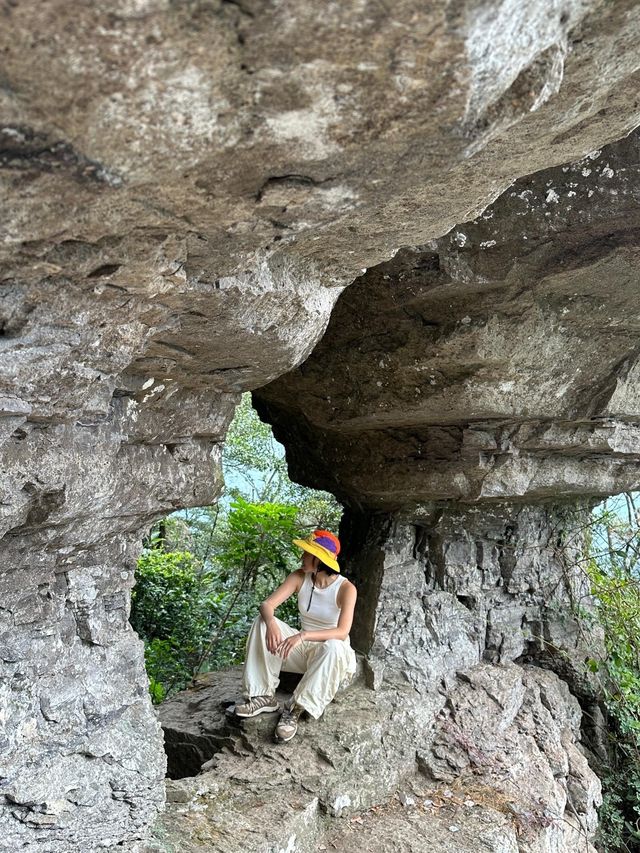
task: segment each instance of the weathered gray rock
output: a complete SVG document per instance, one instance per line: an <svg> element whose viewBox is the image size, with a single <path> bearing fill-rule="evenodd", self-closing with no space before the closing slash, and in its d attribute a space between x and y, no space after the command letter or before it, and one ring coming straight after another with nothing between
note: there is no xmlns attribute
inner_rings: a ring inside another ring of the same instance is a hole
<svg viewBox="0 0 640 853"><path fill-rule="evenodd" d="M3 537L0 672L3 761L0 783L0 846L37 845L43 853L93 850L142 838L163 800L161 738L146 693L141 647L127 624L132 573L148 525L174 508L214 503L220 493L219 450L240 391L260 387L303 362L322 336L339 293L364 270L394 257L401 246L423 246L479 214L518 177L579 158L624 136L640 122L636 95L640 17L632 0L512 4L459 2L334 5L287 3L121 0L109 5L25 2L7 4L0 41L4 60L0 98L0 173L3 195L0 300L0 533ZM470 305L486 291L480 258L465 257L452 238L417 254L420 264L437 253L459 299L452 317L470 332L444 340L438 370L457 374L461 350L501 347L502 360L520 356L541 391L504 388L501 370L489 370L411 442L404 427L417 425L403 390L401 435L381 434L382 382L371 354L349 411L376 408L374 443L353 431L354 443L303 430L304 412L325 408L330 371L301 391L296 436L286 441L308 457L297 477L327 481L324 465L334 472L330 487L353 502L425 516L433 498L487 499L604 493L636 482L635 357L628 344L635 333L623 283L610 321L615 332L622 311L629 325L607 346L596 395L576 413L551 404L568 371L554 325L558 295L577 286L570 275L550 283L543 310L529 299L526 279L480 311ZM385 266L366 279L370 300L385 310L365 320L377 337L403 336L383 289ZM461 606L447 588L432 596L434 623L451 625ZM633 255L631 235L602 261L622 282ZM570 356L592 352L593 324L571 338ZM606 156L598 173L586 177L586 204L609 179ZM466 637L458 637L461 661L476 648L471 614ZM496 647L512 623L503 608L491 640ZM361 370L355 344L337 356ZM443 447L464 447L463 472ZM602 267L590 280L589 300L597 300ZM603 209L598 227L604 235L616 211ZM560 366L540 359L541 343L548 344ZM410 249L390 265L394 272L417 255ZM354 317L366 318L356 283ZM552 236L555 202L545 200ZM577 405L581 390L572 386L565 396ZM382 464L394 482L380 481ZM520 328L516 349L506 342ZM539 343L528 347L527 328Z"/></svg>
<svg viewBox="0 0 640 853"><path fill-rule="evenodd" d="M471 507L434 505L430 514L414 525L397 516L347 510L343 522L344 557L359 592L351 643L368 657L365 663L372 687L385 681L409 683L419 690L428 689L452 673L482 661L501 663L521 660L537 662L557 671L584 699L597 695L584 666L586 658L601 646L602 638L595 629L589 633L575 621L574 604L589 608L589 584L583 569L583 531L588 519L585 507L544 505L496 504Z"/></svg>
<svg viewBox="0 0 640 853"><path fill-rule="evenodd" d="M209 675L195 690L186 691L160 707L159 714L167 733L188 740L195 727L208 736L217 750L198 776L168 783L168 809L154 830L156 842L145 849L166 851L231 850L302 853L324 849L353 850L473 851L479 840L493 853L575 852L579 841L588 853L595 849L586 841L595 831L596 807L601 801L599 782L578 750L581 713L579 704L559 677L534 667L482 664L458 672L449 689L420 696L408 685L388 685L374 692L357 682L330 704L320 721L305 721L296 739L285 746L272 744L276 713L240 723L224 713L235 680L236 697L240 688L240 671Z"/></svg>
<svg viewBox="0 0 640 853"><path fill-rule="evenodd" d="M481 786L487 785L503 796L508 809L514 816L519 836L519 850L528 853L535 851L594 849L589 843L597 824L596 809L602 801L599 781L579 750L581 711L577 700L569 692L565 683L551 673L534 667L494 666L482 665L471 670L458 672L456 686L450 692L437 724L437 732L429 751L420 756L423 771L437 780L454 781L471 768L482 777Z"/></svg>
<svg viewBox="0 0 640 853"><path fill-rule="evenodd" d="M177 6L162 0L120 1L107 9L89 3L73 8L61 0L45 8L34 2L10 8L2 37L7 83L3 90L3 167L9 178L5 250L14 263L27 262L33 281L69 274L73 281L93 272L93 283L137 289L139 298L159 291L171 303L181 288L255 268L256 256L298 258L343 281L393 255L401 245L416 245L470 218L519 176L577 157L622 137L640 123L632 82L639 66L635 43L640 25L633 1L622 0L605 9L597 2L535 2L524 8L467 0L454 6L441 0L426 6L402 0L391 11L371 1L360 7L322 9L298 4L192 2ZM39 43L32 39L35 30L51 37Z"/></svg>
<svg viewBox="0 0 640 853"><path fill-rule="evenodd" d="M477 219L457 226L445 237L399 253L394 260L371 269L346 290L337 303L324 338L303 365L253 394L263 417L274 424L277 437L287 446L290 469L295 479L333 491L349 503L415 515L432 500L552 500L559 497L605 495L640 486L639 398L638 394L640 305L633 279L638 247L640 176L637 166L640 138L637 133L580 161L519 180Z"/></svg>
<svg viewBox="0 0 640 853"><path fill-rule="evenodd" d="M149 814L157 813L164 801L162 785L166 762L161 750L161 732L149 709L141 644L128 623L130 589L139 543L122 535L87 544L88 538L75 547L68 536L62 555L52 545L56 533L50 529L25 537L8 535L3 541L3 556L9 569L1 576L0 704L2 708L0 791L4 798L0 816L0 849L8 851L41 849L53 853L64 853L76 849L111 849L120 842L143 837Z"/></svg>

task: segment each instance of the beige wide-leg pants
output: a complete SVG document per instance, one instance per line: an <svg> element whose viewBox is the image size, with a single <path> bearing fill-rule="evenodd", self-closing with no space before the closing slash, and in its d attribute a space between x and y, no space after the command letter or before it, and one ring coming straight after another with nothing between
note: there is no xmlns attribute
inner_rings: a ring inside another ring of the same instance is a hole
<svg viewBox="0 0 640 853"><path fill-rule="evenodd" d="M280 671L305 673L293 693L294 701L316 719L321 716L325 708L334 697L341 682L356 672L356 657L349 640L303 641L284 659L279 655L269 652L266 645L266 624L259 615L254 622L247 640L246 649L246 659L243 675L242 687L245 698L261 695L272 695L279 683ZM286 623L276 618L283 640L299 632Z"/></svg>

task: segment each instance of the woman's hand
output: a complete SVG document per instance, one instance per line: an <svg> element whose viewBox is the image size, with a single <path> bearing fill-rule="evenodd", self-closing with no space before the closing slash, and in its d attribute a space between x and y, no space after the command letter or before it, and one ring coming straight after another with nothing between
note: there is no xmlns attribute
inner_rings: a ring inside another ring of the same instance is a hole
<svg viewBox="0 0 640 853"><path fill-rule="evenodd" d="M268 651L276 655L279 646L282 642L282 636L277 623L274 621L268 624L267 623L266 636L266 643Z"/></svg>
<svg viewBox="0 0 640 853"><path fill-rule="evenodd" d="M277 651L285 660L292 650L303 641L302 631L287 638L279 644Z"/></svg>

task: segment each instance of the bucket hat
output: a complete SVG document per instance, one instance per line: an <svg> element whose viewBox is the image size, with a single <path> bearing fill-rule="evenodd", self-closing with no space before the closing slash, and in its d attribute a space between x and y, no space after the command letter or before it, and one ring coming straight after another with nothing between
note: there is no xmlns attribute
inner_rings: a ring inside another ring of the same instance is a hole
<svg viewBox="0 0 640 853"><path fill-rule="evenodd" d="M336 558L340 551L340 543L338 537L326 530L316 530L306 539L294 539L293 543L307 552L317 557L326 565L335 571L340 572L340 568Z"/></svg>

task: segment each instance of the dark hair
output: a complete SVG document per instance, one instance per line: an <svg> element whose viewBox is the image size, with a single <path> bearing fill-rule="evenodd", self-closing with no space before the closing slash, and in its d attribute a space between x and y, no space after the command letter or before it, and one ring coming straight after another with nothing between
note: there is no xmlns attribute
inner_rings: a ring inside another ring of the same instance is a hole
<svg viewBox="0 0 640 853"><path fill-rule="evenodd" d="M333 575L341 573L327 566L321 562L319 562L319 564L317 568L317 571L322 571L330 575Z"/></svg>
<svg viewBox="0 0 640 853"><path fill-rule="evenodd" d="M321 571L325 572L330 575L339 574L340 572L335 570L330 567L326 565L315 555L313 555L315 561L317 562L316 571Z"/></svg>

